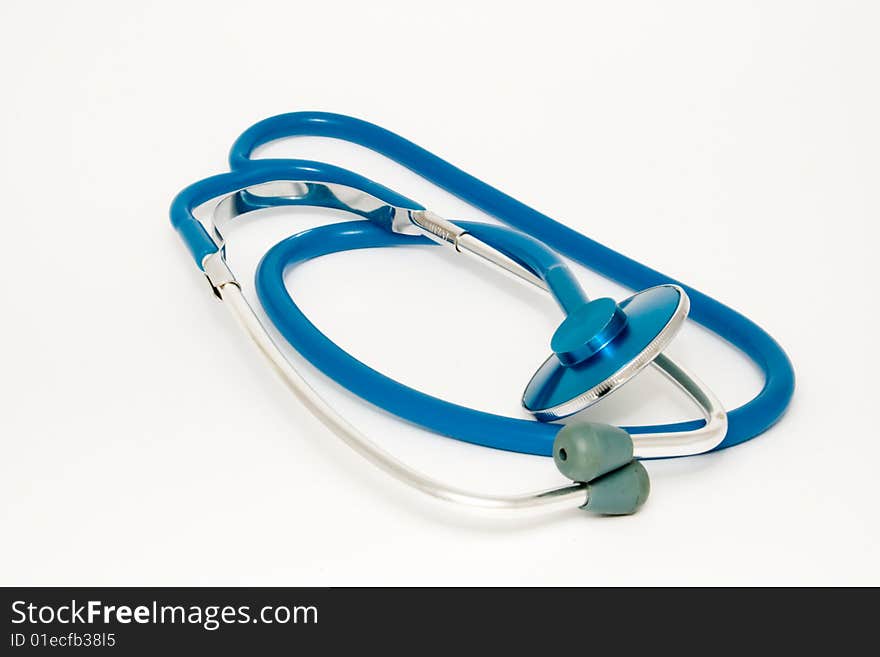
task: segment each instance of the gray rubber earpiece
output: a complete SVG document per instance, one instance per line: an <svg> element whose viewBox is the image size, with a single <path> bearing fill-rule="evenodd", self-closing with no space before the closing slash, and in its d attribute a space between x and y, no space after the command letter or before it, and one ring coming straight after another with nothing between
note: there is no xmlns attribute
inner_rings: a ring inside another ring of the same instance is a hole
<svg viewBox="0 0 880 657"><path fill-rule="evenodd" d="M579 423L563 427L556 436L553 448L553 456L557 467L562 474L573 481L587 483L632 461L633 457L633 440L626 431L615 426L597 423Z"/></svg>
<svg viewBox="0 0 880 657"><path fill-rule="evenodd" d="M650 494L650 482L648 474L643 465L639 461L634 461L629 464L605 475L591 482L588 487L588 502L582 508L595 513L610 515L625 515L632 514L644 504Z"/></svg>

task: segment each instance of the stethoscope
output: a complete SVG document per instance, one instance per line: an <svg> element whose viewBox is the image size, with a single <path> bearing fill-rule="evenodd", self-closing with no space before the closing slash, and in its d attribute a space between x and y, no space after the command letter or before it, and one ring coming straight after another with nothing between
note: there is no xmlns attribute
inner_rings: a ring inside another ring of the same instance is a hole
<svg viewBox="0 0 880 657"><path fill-rule="evenodd" d="M647 472L639 460L688 456L737 445L762 433L782 416L794 392L794 369L781 347L755 323L708 296L609 249L521 203L392 132L349 116L299 111L270 118L253 125L235 141L229 158L231 171L202 180L184 189L171 204L171 220L213 289L297 397L347 444L386 473L434 497L467 505L495 508L522 508L573 501L586 510L607 514L629 514L645 502L650 488ZM302 312L283 283L287 270L314 258L347 250L436 243L495 266L551 294L566 316L551 338L551 353L526 386L521 403L535 420L505 417L450 403L402 384L365 365L330 340ZM410 468L379 447L324 401L290 363L245 298L225 259L224 233L237 216L279 205L311 206L335 209L357 215L360 219L308 229L284 239L265 254L256 273L256 288L260 304L277 331L295 350L326 375L365 400L405 420L450 437L488 447L552 457L560 472L572 482L549 490L506 496L478 494L447 485ZM382 154L509 226L448 220L405 197L356 173L320 162L289 159L251 159L255 149L268 142L292 136L319 136L349 141ZM715 395L691 373L662 353L688 316L738 348L763 370L764 388L749 402L727 413ZM588 422L561 425L553 422L584 410L624 384L651 364L684 392L701 411L703 419L663 425L624 427ZM560 257L564 256L639 292L617 303L610 298L589 299ZM208 228L194 216L195 208L214 201Z"/></svg>

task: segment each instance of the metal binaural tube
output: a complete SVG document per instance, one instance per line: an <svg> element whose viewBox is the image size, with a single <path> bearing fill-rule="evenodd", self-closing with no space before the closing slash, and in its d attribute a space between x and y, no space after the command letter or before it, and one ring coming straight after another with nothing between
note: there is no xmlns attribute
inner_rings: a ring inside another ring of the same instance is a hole
<svg viewBox="0 0 880 657"><path fill-rule="evenodd" d="M504 271L547 292L548 288L542 278L530 271L502 252L471 234L464 228L430 211L410 211L410 221L426 236L436 242L453 247L457 252L470 254L485 262L495 265Z"/></svg>
<svg viewBox="0 0 880 657"><path fill-rule="evenodd" d="M492 509L519 509L549 505L576 500L579 507L588 503L587 485L577 483L546 490L510 495L490 495L469 491L442 483L407 466L374 443L327 403L293 367L274 342L250 306L237 283L226 281L215 286L219 295L231 313L296 397L341 440L378 468L398 480L432 497L468 506ZM212 265L211 269L223 269Z"/></svg>

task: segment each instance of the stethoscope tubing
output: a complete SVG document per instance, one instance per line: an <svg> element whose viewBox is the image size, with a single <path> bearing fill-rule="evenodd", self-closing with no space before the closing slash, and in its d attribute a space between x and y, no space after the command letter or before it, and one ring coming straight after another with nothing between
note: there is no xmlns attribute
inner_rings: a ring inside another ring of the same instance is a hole
<svg viewBox="0 0 880 657"><path fill-rule="evenodd" d="M318 112L298 112L273 117L257 123L242 134L232 147L229 160L240 184L252 175L256 180L262 167L297 166L293 160L250 159L255 149L273 140L297 136L315 136L339 139L360 145L387 157L484 212L542 242L555 251L629 288L638 289L673 283L684 288L691 300L690 317L739 349L761 369L765 379L762 389L752 400L728 413L728 433L716 450L737 445L762 433L779 419L789 404L794 388L794 371L788 358L778 343L756 324L732 309L691 287L637 262L557 222L470 175L413 143L389 131L364 121L342 115ZM207 242L199 235L189 235L188 242L198 262L217 247L206 233ZM308 178L332 180L342 170L318 163L306 163ZM674 426L685 430L694 428L694 423L681 423L677 425L629 427L632 433L652 433ZM377 185L376 195L391 194L405 205L413 202ZM176 224L186 240L186 231L199 231L182 220ZM184 199L179 207L194 206L196 198Z"/></svg>

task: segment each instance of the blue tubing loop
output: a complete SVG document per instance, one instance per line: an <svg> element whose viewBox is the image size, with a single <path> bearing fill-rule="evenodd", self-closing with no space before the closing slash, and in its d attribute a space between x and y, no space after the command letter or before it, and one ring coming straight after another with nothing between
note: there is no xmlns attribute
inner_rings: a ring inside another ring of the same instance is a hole
<svg viewBox="0 0 880 657"><path fill-rule="evenodd" d="M375 186L366 191L393 204L420 210L421 206L352 173L320 163L295 160L251 160L254 149L270 141L292 136L318 136L349 141L384 155L477 208L541 242L558 253L634 290L671 283L683 286L691 300L690 317L739 349L760 368L765 378L761 391L750 401L728 413L728 434L716 450L739 444L762 433L782 416L794 392L794 369L781 347L762 329L744 316L697 290L618 253L557 222L470 175L402 137L370 123L342 115L317 112L300 112L276 116L259 122L244 132L234 144L229 158L233 172L202 181L182 192L172 206L172 220L200 267L203 257L218 248L191 215L194 206L224 192L273 179L285 167L292 169L291 178L343 183L337 176L349 176L347 184L362 188L364 184ZM283 245L307 244L314 257L323 253L319 245L299 240L310 231L280 243L267 254L258 274L258 290L272 317L287 340L306 349L304 355L325 371L321 354L313 351L314 346L338 348L304 318L282 287L280 270L302 260ZM504 448L547 455L558 426L495 416L448 404L474 415L474 425L482 428L481 437L470 425L464 428L474 443L488 444L487 437L513 431ZM346 249L413 243L412 239L385 233L364 221L358 230L346 223ZM428 415L422 418L407 418L450 436L462 438L462 427ZM702 420L667 425L628 427L630 433L687 430L702 426ZM340 355L328 349L326 367L335 369L341 363L353 373L365 366L341 351L350 361L330 362ZM557 299L567 311L578 298L577 292L564 292L561 284ZM425 395L410 400L417 405L435 398ZM337 245L330 226L327 233L318 233ZM387 381L419 396L417 392L384 377ZM402 417L418 412L400 408ZM379 405L387 408L384 397Z"/></svg>

